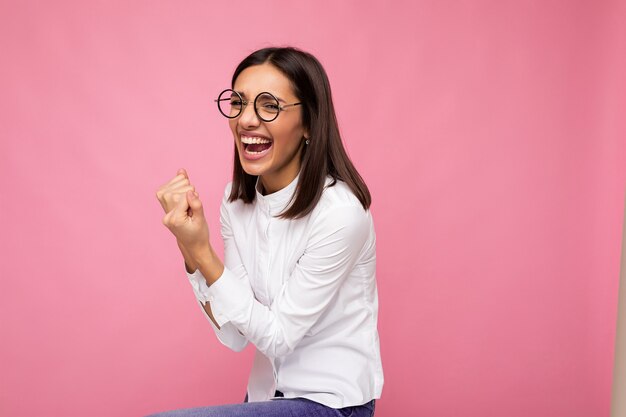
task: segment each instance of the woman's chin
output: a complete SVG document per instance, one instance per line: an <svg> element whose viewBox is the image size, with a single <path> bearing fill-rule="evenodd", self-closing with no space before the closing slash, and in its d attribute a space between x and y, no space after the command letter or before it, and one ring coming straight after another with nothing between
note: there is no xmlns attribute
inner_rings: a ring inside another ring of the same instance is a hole
<svg viewBox="0 0 626 417"><path fill-rule="evenodd" d="M250 163L250 161L242 160L240 160L241 165L245 173L252 176L261 176L265 170L264 169L261 163Z"/></svg>

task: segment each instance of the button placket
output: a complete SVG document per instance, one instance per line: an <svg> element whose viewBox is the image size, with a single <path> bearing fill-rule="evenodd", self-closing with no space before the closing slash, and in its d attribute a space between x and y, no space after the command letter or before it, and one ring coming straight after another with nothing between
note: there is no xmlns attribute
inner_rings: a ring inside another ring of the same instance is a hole
<svg viewBox="0 0 626 417"><path fill-rule="evenodd" d="M267 302L269 306L271 303L270 298L269 286L271 267L272 241L270 235L270 228L272 216L272 210L270 205L267 212L267 224L265 228L266 246L267 251L267 255L264 264L266 269L265 272L264 290L267 297Z"/></svg>
<svg viewBox="0 0 626 417"><path fill-rule="evenodd" d="M257 273L255 291L258 299L262 304L266 305L268 304L267 283L267 271L265 265L265 261L269 256L267 237L265 231L267 227L266 225L268 221L268 208L264 206L259 212L258 215L259 225L262 227L257 232L257 246L256 251L257 257L254 262Z"/></svg>

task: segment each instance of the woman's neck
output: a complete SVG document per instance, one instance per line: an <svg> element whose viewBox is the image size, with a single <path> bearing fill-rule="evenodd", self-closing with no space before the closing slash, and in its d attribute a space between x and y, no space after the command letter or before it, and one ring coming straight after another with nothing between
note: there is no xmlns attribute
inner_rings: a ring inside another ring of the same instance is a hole
<svg viewBox="0 0 626 417"><path fill-rule="evenodd" d="M260 180L262 188L262 195L267 195L278 191L288 186L298 175L300 168L300 164L298 163L284 168L280 173L272 174L268 174L260 176Z"/></svg>

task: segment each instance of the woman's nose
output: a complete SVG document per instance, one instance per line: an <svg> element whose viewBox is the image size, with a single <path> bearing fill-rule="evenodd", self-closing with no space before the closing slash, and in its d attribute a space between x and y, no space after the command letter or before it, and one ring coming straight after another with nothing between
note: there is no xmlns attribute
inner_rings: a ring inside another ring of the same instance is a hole
<svg viewBox="0 0 626 417"><path fill-rule="evenodd" d="M254 109L254 103L248 103L242 110L242 112L239 117L239 122L242 126L246 127L251 126L259 126L260 121Z"/></svg>

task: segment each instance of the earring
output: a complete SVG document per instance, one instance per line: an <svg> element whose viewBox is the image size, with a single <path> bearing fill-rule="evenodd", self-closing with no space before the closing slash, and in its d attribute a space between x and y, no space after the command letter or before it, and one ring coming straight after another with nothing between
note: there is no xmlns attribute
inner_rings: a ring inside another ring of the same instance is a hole
<svg viewBox="0 0 626 417"><path fill-rule="evenodd" d="M305 143L307 145L311 144L310 143L310 139L308 138L306 138Z"/></svg>

